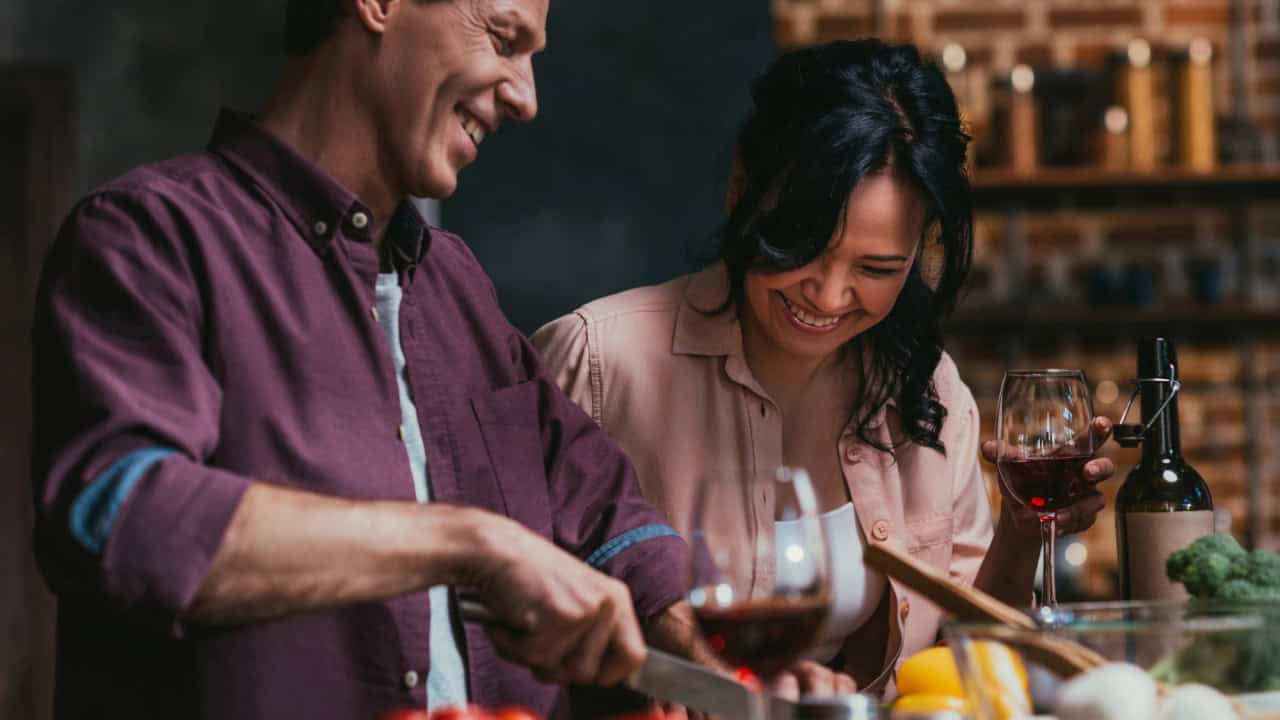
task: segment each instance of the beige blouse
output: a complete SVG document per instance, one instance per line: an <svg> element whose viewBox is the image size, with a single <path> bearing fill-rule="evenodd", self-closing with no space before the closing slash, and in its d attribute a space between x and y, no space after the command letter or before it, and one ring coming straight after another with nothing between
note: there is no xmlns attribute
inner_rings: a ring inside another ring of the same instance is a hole
<svg viewBox="0 0 1280 720"><path fill-rule="evenodd" d="M673 528L687 532L696 478L771 473L783 462L781 414L747 367L736 313L708 314L728 297L728 274L721 263L699 273L600 299L541 328L532 339L559 385L619 443L635 464L644 495L666 515ZM849 426L838 442L844 477L868 544L886 544L905 551L967 583L972 583L993 536L991 513L978 455L980 425L975 403L949 356L944 355L933 377L938 397L948 411L940 436L947 453L906 443L891 455L863 445ZM869 691L891 688L891 675L903 659L935 642L942 615L937 608L917 594L890 581L891 620L883 672ZM872 424L880 442L889 445L898 414L891 404ZM775 515L771 497L755 498L753 526L772 524ZM772 576L772 555L760 560L757 575ZM846 659L859 651L851 640L842 651Z"/></svg>

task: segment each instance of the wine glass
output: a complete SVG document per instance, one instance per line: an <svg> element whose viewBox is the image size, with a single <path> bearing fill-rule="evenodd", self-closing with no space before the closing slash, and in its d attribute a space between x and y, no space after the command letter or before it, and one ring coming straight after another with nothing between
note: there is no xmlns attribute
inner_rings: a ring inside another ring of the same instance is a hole
<svg viewBox="0 0 1280 720"><path fill-rule="evenodd" d="M783 467L770 477L743 479L736 477L707 478L697 486L688 535L692 552L690 601L707 643L720 658L738 670L739 677L768 681L797 660L813 644L828 614L830 603L828 554L815 494L806 471ZM762 517L756 507L757 498L774 498L772 516ZM766 717L763 695L755 693L753 715L756 720Z"/></svg>
<svg viewBox="0 0 1280 720"><path fill-rule="evenodd" d="M1084 494L1083 467L1094 455L1094 440L1090 429L1093 418L1093 407L1084 373L1079 370L1011 370L1005 374L1000 390L996 434L999 449L997 467L1004 489L1014 501L1037 514L1040 521L1043 556L1042 604L1050 608L1056 605L1056 586L1054 572L1054 548L1057 510L1068 507Z"/></svg>

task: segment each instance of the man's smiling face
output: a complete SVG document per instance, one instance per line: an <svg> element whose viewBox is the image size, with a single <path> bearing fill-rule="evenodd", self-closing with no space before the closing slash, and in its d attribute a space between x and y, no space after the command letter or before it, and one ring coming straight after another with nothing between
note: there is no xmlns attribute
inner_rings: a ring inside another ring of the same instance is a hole
<svg viewBox="0 0 1280 720"><path fill-rule="evenodd" d="M369 73L363 76L370 84L355 91L365 96L379 116L375 118L381 138L379 163L413 195L442 198L455 192L460 171L477 158L483 140L496 131L504 120L530 121L538 111L532 59L546 45L545 27L549 0L388 0L385 26Z"/></svg>

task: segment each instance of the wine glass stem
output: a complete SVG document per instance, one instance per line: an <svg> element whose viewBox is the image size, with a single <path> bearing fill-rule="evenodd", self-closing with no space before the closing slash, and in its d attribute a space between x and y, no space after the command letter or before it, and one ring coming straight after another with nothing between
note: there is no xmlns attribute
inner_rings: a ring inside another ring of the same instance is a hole
<svg viewBox="0 0 1280 720"><path fill-rule="evenodd" d="M1039 516L1042 542L1043 572L1041 605L1048 607L1053 607L1057 606L1056 593L1056 580L1054 568L1056 529L1056 512Z"/></svg>

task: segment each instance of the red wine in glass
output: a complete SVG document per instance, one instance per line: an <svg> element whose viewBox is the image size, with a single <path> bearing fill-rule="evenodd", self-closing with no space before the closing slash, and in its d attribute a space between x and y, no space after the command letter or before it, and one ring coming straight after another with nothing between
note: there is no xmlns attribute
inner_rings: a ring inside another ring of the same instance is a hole
<svg viewBox="0 0 1280 720"><path fill-rule="evenodd" d="M688 533L690 549L690 602L707 645L721 660L737 669L741 680L751 676L765 684L795 661L812 645L830 610L830 574L826 544L817 499L806 471L784 467L771 474L699 478ZM747 681L757 692L751 692L747 717L733 720L767 720L769 707L760 682ZM761 522L753 499L764 497L771 506ZM794 524L794 531L781 536L776 531L777 520Z"/></svg>
<svg viewBox="0 0 1280 720"><path fill-rule="evenodd" d="M1002 381L997 409L996 436L998 447L997 467L1007 496L1015 503L1037 514L1040 522L1043 563L1041 603L1049 607L1056 605L1054 562L1057 512L1069 506L1083 494L1082 468L1093 456L1094 442L1091 426L1094 415L1088 384L1082 371L1071 369L1045 369L1041 370L1009 370Z"/></svg>
<svg viewBox="0 0 1280 720"><path fill-rule="evenodd" d="M1018 459L1001 459L997 464L998 470L1008 489L1021 504L1036 511L1052 512L1066 508L1080 498L1083 493L1082 475L1084 466L1091 457L1077 455Z"/></svg>
<svg viewBox="0 0 1280 720"><path fill-rule="evenodd" d="M828 613L828 604L825 598L795 600L767 599L725 607L704 606L696 610L696 616L707 642L719 657L736 667L746 668L759 677L769 678L785 669L801 657L815 639Z"/></svg>

